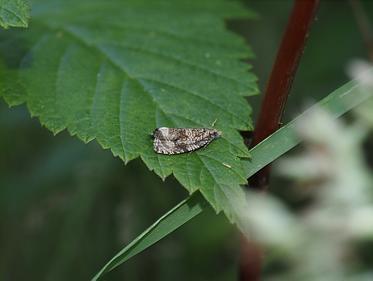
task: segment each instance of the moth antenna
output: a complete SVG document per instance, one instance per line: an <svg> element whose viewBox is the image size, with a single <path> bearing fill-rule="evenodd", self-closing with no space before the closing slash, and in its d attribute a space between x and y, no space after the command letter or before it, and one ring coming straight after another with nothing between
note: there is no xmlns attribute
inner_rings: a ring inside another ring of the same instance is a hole
<svg viewBox="0 0 373 281"><path fill-rule="evenodd" d="M214 127L218 119L217 118L212 122L211 127Z"/></svg>

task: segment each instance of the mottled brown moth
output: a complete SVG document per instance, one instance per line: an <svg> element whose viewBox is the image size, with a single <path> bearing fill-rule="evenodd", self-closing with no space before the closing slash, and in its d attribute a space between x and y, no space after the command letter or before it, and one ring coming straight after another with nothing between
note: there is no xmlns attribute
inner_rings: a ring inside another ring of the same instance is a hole
<svg viewBox="0 0 373 281"><path fill-rule="evenodd" d="M161 154L166 154L170 155L175 154L179 154L194 151L207 145L212 141L220 136L222 134L220 132L214 129L204 128L175 128L161 127L154 130L153 135L154 139L153 143L155 152Z"/></svg>

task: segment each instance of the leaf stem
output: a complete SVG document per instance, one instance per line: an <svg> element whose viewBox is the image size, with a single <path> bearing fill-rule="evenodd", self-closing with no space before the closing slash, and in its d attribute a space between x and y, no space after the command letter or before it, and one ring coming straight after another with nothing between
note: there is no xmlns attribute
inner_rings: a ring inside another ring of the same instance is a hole
<svg viewBox="0 0 373 281"><path fill-rule="evenodd" d="M313 22L319 2L319 0L294 0L293 8L279 49L272 70L256 124L251 146L255 146L275 131L280 127L286 101L290 91L306 41L311 24ZM247 240L246 237L241 236L241 245L239 281L253 281L260 280L262 258L263 254L259 246L254 243ZM269 164L253 176L250 180L250 187L259 191L263 191L267 189L269 181L270 168Z"/></svg>

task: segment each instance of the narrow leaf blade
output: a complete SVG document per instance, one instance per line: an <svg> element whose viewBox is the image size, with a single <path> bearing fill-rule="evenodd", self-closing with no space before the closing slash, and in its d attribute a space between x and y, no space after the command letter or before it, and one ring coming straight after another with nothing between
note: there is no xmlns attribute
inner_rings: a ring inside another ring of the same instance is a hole
<svg viewBox="0 0 373 281"><path fill-rule="evenodd" d="M336 119L372 96L372 94L362 83L357 80L353 80L340 87L310 108L264 140L252 149L250 151L252 158L249 160L245 161L245 167L247 178L251 177L256 172L272 162L285 153L300 143L300 139L295 132L295 127L299 119L304 118L317 107L321 107L331 113Z"/></svg>
<svg viewBox="0 0 373 281"><path fill-rule="evenodd" d="M203 198L199 192L197 192L181 202L165 214L146 230L113 257L97 274L92 280L97 280L102 277L103 274L113 269L139 253L143 251L183 225L185 223L202 212L204 208L208 207L208 202Z"/></svg>

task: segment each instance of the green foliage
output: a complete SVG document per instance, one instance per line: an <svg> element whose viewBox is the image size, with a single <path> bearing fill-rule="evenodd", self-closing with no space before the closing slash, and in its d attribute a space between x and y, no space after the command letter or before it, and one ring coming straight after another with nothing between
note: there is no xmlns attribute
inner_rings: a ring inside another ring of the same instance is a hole
<svg viewBox="0 0 373 281"><path fill-rule="evenodd" d="M28 23L30 11L30 8L28 2L24 0L0 0L0 26L4 28L15 27L28 27Z"/></svg>
<svg viewBox="0 0 373 281"><path fill-rule="evenodd" d="M358 80L352 80L336 90L305 112L287 124L250 150L252 157L251 161L246 161L247 177L250 177L267 165L296 146L301 140L295 129L300 120L306 119L315 112L319 108L326 110L331 117L336 118L347 112L371 97L371 92L365 88L365 84ZM202 212L207 205L199 194L194 194L174 207L151 226L138 236L128 245L119 252L105 265L95 277L94 280L98 280L105 273L115 268L149 247L153 245ZM241 199L233 196L230 199L233 205L237 209L235 213L240 214L238 221L242 230L247 231L247 218L248 208L255 209L241 203ZM250 217L253 221L257 217L257 212L253 211ZM273 237L278 237L277 233L269 231ZM251 199L249 203L254 205L255 200ZM269 203L269 213L273 210ZM261 208L263 214L266 208ZM269 216L274 216L271 212Z"/></svg>
<svg viewBox="0 0 373 281"><path fill-rule="evenodd" d="M56 134L64 129L86 142L96 139L104 149L109 149L125 163L140 156L146 165L163 179L173 174L190 193L199 190L217 211L224 209L229 218L235 220L228 200L234 195L243 198L239 185L247 182L240 158L249 156L238 130L252 129L251 110L244 97L257 93L255 76L248 71L251 66L239 60L253 55L242 39L225 29L224 19L235 17L249 17L253 15L236 2L220 0L191 1L187 0L171 1L149 1L127 0L96 1L88 0L75 1L40 0L33 4L33 26L25 32L15 31L1 34L0 93L10 106L26 103L32 116L37 116L42 124ZM205 149L189 154L174 156L157 155L152 148L151 134L156 127L211 127L214 122L217 129L223 132L223 136Z"/></svg>

